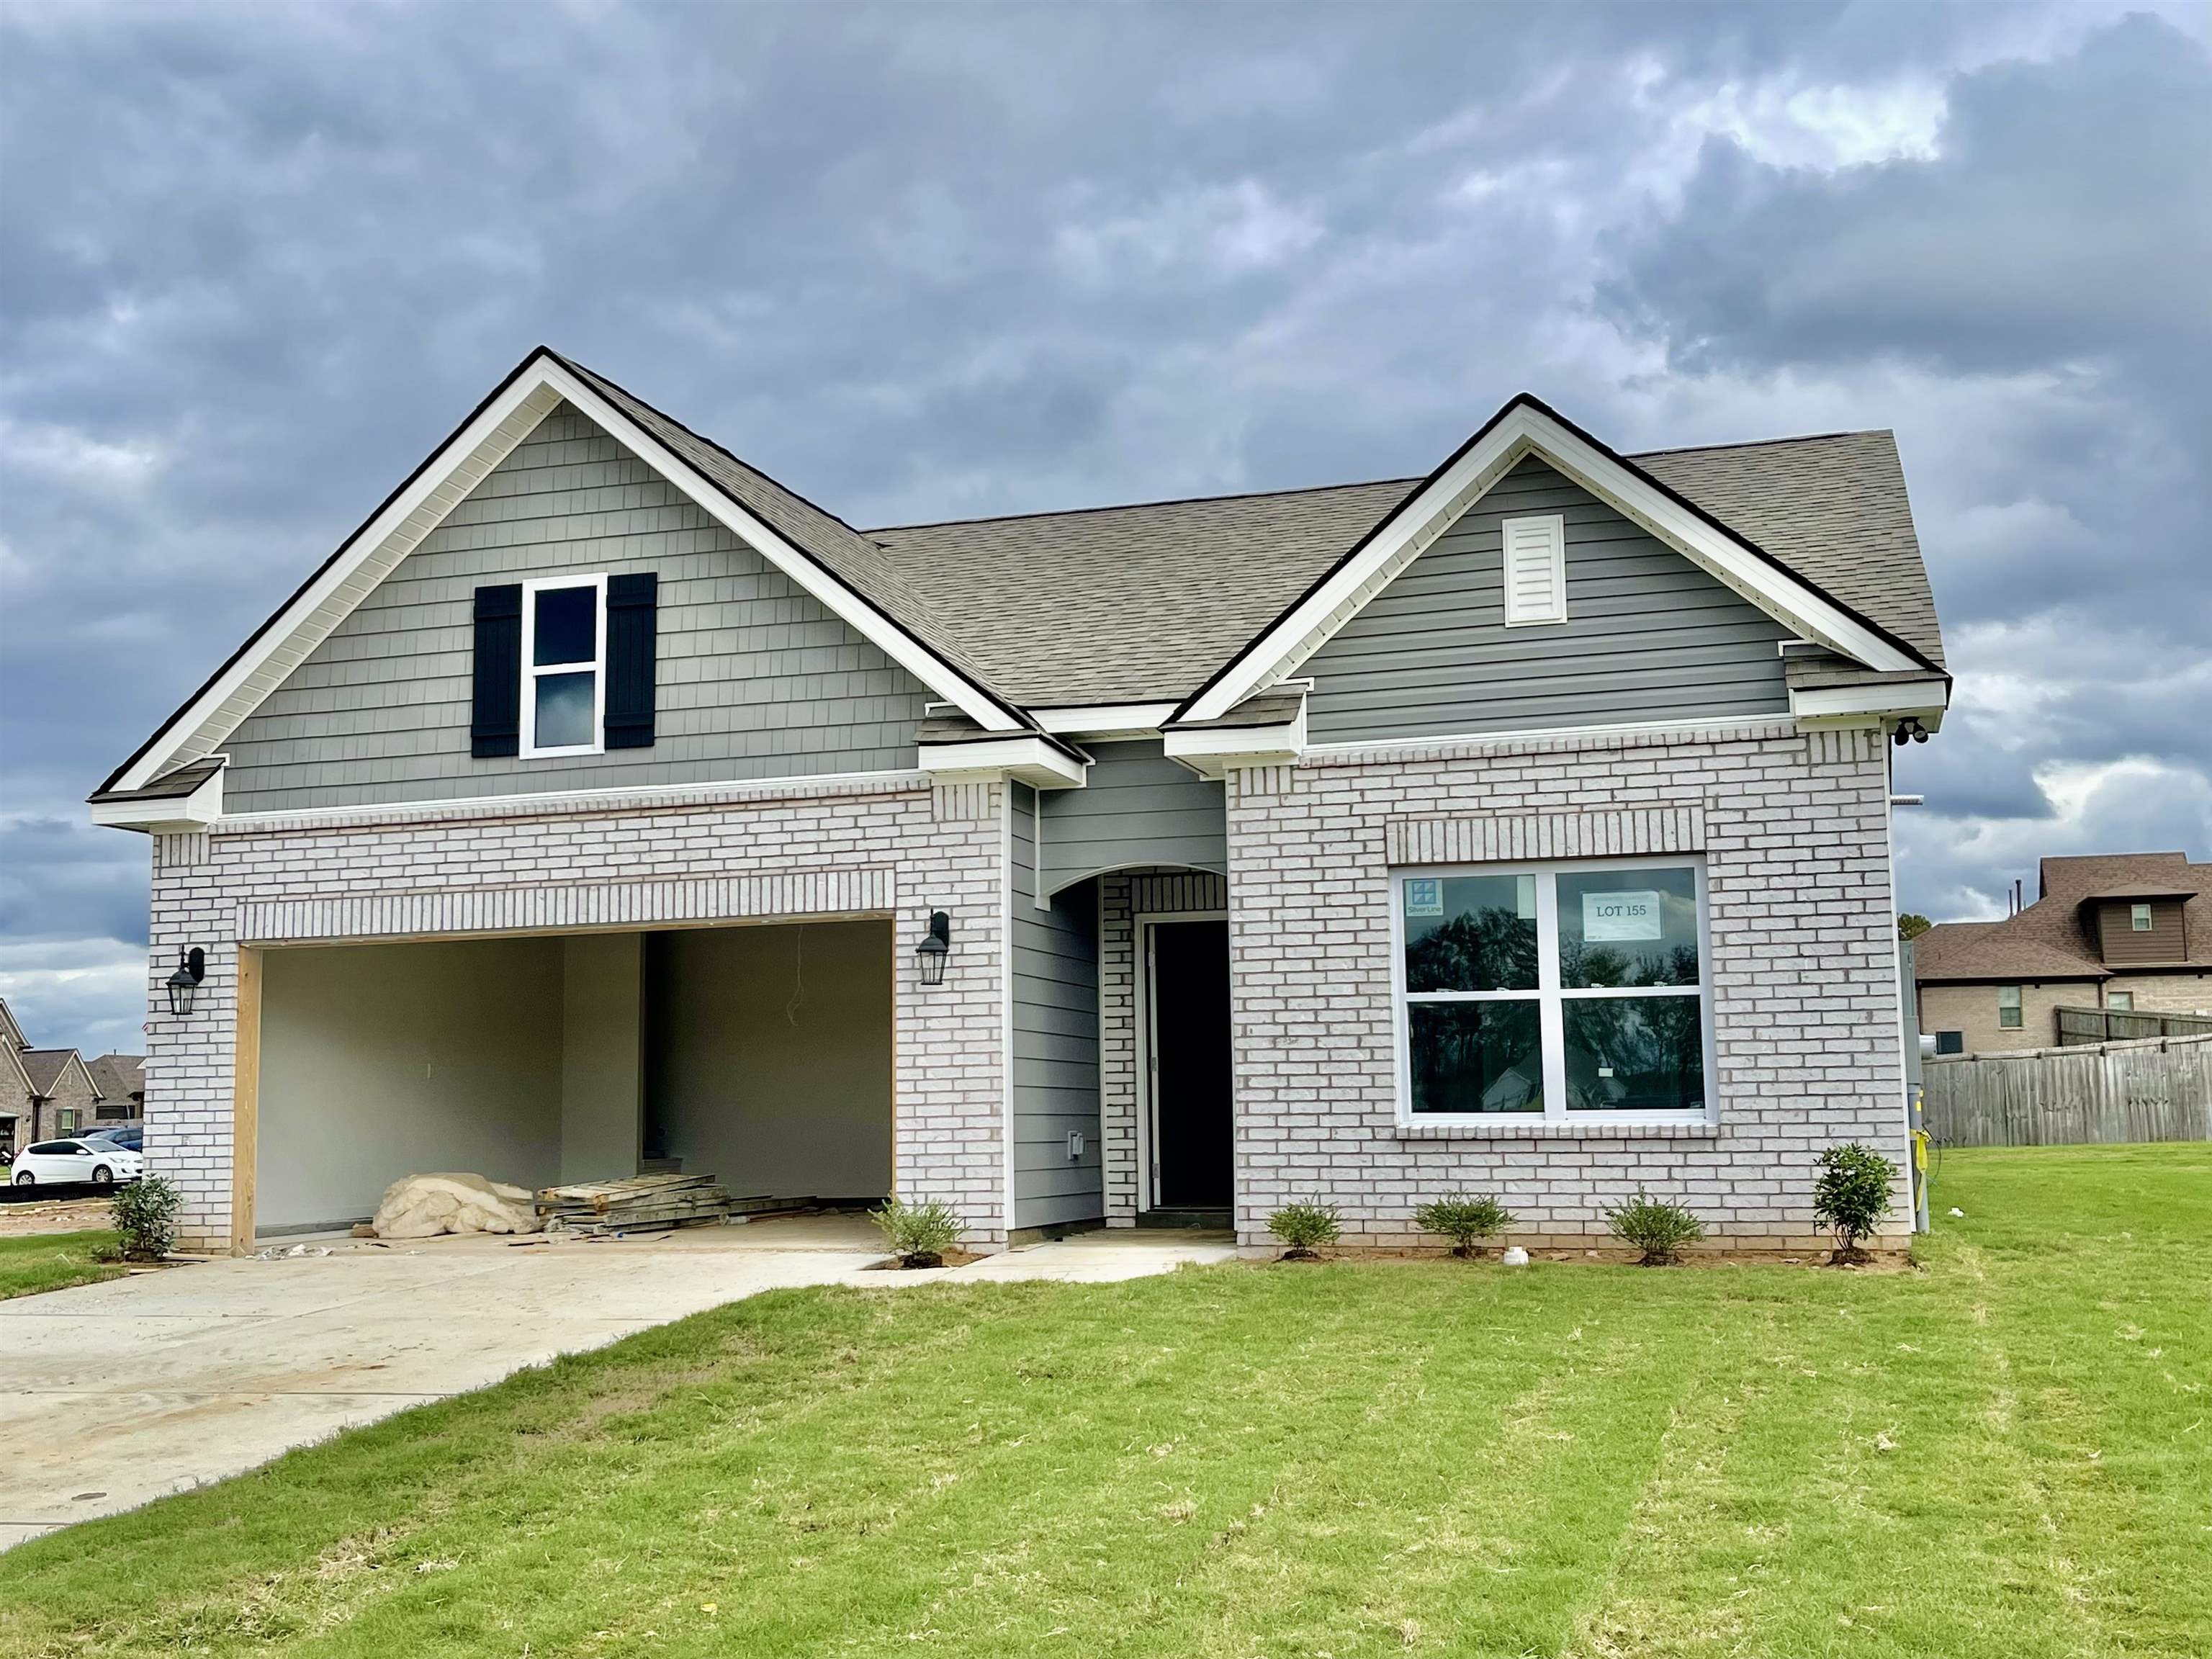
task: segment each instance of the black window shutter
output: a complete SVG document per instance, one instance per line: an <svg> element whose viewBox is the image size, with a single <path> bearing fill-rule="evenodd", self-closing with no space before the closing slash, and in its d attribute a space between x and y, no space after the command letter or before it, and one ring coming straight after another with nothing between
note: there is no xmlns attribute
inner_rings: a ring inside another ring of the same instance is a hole
<svg viewBox="0 0 2212 1659"><path fill-rule="evenodd" d="M472 757L515 757L519 752L522 615L522 589L520 584L479 586L474 595L473 689L471 735Z"/></svg>
<svg viewBox="0 0 2212 1659"><path fill-rule="evenodd" d="M654 739L657 627L657 574L647 573L610 576L607 591L607 684L605 702L605 746L609 750L653 746Z"/></svg>

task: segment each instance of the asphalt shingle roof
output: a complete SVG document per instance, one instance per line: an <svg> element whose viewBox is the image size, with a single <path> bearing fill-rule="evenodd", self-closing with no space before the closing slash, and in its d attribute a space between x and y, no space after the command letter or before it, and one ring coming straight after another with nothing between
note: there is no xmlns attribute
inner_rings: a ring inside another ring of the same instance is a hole
<svg viewBox="0 0 2212 1659"><path fill-rule="evenodd" d="M2110 974L2081 907L2085 901L2117 896L2142 896L2148 890L2191 893L2183 909L2186 966L2212 968L2212 863L2191 863L2185 852L2045 858L2039 866L2039 897L2011 918L1998 922L1940 924L1914 942L1915 978L1920 981L2034 980L2039 978L2105 978Z"/></svg>
<svg viewBox="0 0 2212 1659"><path fill-rule="evenodd" d="M1408 478L1296 490L878 529L867 533L892 556L939 626L960 638L1000 691L1019 703L1043 705L1183 698L1248 643L1422 481ZM1763 549L1785 567L1882 626L1941 665L1941 638L1891 434L1869 432L1632 456L1630 459Z"/></svg>

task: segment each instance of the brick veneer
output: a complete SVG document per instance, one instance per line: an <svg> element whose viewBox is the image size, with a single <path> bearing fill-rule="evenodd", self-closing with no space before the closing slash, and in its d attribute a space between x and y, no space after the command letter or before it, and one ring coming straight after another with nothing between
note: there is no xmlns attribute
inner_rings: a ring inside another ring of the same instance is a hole
<svg viewBox="0 0 2212 1659"><path fill-rule="evenodd" d="M547 800L360 810L323 816L234 820L201 833L155 839L145 1140L150 1164L183 1188L185 1248L218 1250L228 1243L231 1203L232 1102L239 945L473 935L498 932L652 926L864 912L893 915L900 953L895 1048L895 1179L902 1195L950 1203L969 1220L972 1247L1003 1243L1003 788L976 782L936 787L917 775L840 783L714 787ZM940 907L960 918L945 984L925 990L915 983L902 950ZM206 949L209 975L191 1017L169 1018L161 986L183 944Z"/></svg>
<svg viewBox="0 0 2212 1659"><path fill-rule="evenodd" d="M1804 1248L1818 1242L1808 1197L1817 1152L1844 1139L1867 1141L1903 1165L1905 1156L1884 744L1874 731L1796 732L1783 722L1679 732L1407 745L1311 754L1297 765L1231 773L1228 801L1237 1105L1237 1233L1247 1244L1266 1242L1265 1215L1292 1197L1336 1203L1352 1244L1413 1243L1410 1211L1425 1199L1462 1188L1495 1193L1516 1212L1531 1242L1597 1243L1604 1205L1641 1187L1698 1210L1722 1242L1740 1248ZM1388 882L1394 848L1405 860L1702 852L1707 868L1719 1112L1713 1127L1487 1124L1468 1129L1397 1124ZM1886 1243L1901 1243L1909 1228L1902 1181Z"/></svg>
<svg viewBox="0 0 2212 1659"><path fill-rule="evenodd" d="M1139 1071L1138 982L1134 918L1142 915L1224 910L1227 903L1225 878L1212 872L1156 869L1111 872L1100 878L1099 952L1101 1137L1107 1223L1115 1227L1133 1226L1139 1209L1150 1206L1141 1199Z"/></svg>

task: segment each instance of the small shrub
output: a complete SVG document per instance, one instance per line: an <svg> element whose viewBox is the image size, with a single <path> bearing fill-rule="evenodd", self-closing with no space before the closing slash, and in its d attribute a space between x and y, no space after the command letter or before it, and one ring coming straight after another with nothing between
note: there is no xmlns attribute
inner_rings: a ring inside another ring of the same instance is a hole
<svg viewBox="0 0 2212 1659"><path fill-rule="evenodd" d="M163 1176L149 1176L118 1189L112 1200L112 1220L118 1234L122 1256L126 1261L160 1261L175 1247L176 1219L182 1197L177 1188Z"/></svg>
<svg viewBox="0 0 2212 1659"><path fill-rule="evenodd" d="M1463 1258L1472 1256L1481 1239L1500 1234L1513 1225L1515 1218L1494 1197L1455 1194L1419 1206L1413 1213L1414 1224L1424 1231L1441 1235L1453 1240L1453 1255Z"/></svg>
<svg viewBox="0 0 2212 1659"><path fill-rule="evenodd" d="M1640 1266L1662 1266L1675 1263L1683 1247L1701 1241L1706 1231L1703 1223L1686 1208L1653 1199L1639 1189L1635 1197L1604 1212L1610 1232L1641 1251Z"/></svg>
<svg viewBox="0 0 2212 1659"><path fill-rule="evenodd" d="M1268 1227L1286 1246L1281 1259L1300 1261L1317 1260L1319 1249L1334 1243L1340 1236L1340 1217L1335 1206L1292 1202L1269 1215Z"/></svg>
<svg viewBox="0 0 2212 1659"><path fill-rule="evenodd" d="M1867 1259L1859 1242L1872 1235L1891 1209L1891 1188L1899 1170L1891 1160L1856 1142L1830 1148L1820 1155L1814 1191L1814 1217L1832 1231L1837 1247L1833 1261L1855 1263Z"/></svg>
<svg viewBox="0 0 2212 1659"><path fill-rule="evenodd" d="M909 1205L893 1197L870 1215L904 1268L925 1268L943 1266L944 1252L951 1248L963 1227L959 1215L943 1204Z"/></svg>

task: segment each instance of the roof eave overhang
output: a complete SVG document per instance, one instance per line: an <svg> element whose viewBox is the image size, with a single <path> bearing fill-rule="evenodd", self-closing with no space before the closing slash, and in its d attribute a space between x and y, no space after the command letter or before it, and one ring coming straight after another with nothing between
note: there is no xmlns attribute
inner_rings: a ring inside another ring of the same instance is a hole
<svg viewBox="0 0 2212 1659"><path fill-rule="evenodd" d="M1006 779L1042 789L1079 788L1085 784L1090 761L1065 744L1046 735L1016 735L918 744L919 767L936 782L981 781Z"/></svg>
<svg viewBox="0 0 2212 1659"><path fill-rule="evenodd" d="M1893 681L1864 685L1791 689L1789 693L1790 713L1799 725L1811 728L1893 724L1908 719L1916 720L1930 732L1939 730L1948 704L1951 684L1948 676L1930 676L1923 679Z"/></svg>
<svg viewBox="0 0 2212 1659"><path fill-rule="evenodd" d="M1941 671L1904 641L1789 570L1770 555L1528 393L1514 398L1179 709L1177 720L1210 720L1293 671L1524 458L1535 454L1800 635L1877 672Z"/></svg>
<svg viewBox="0 0 2212 1659"><path fill-rule="evenodd" d="M88 804L91 820L95 825L119 828L149 833L183 833L204 830L222 817L225 768L219 766L186 794L164 796L97 795Z"/></svg>
<svg viewBox="0 0 2212 1659"><path fill-rule="evenodd" d="M562 401L575 406L939 696L990 730L1022 731L1025 720L1001 701L669 451L573 372L553 353L542 346L526 358L430 456L158 731L101 786L102 794L140 788L177 766L210 755L368 592Z"/></svg>
<svg viewBox="0 0 2212 1659"><path fill-rule="evenodd" d="M1273 724L1192 729L1167 728L1162 738L1165 755L1206 778L1220 779L1228 770L1296 763L1307 747L1307 713L1302 701L1293 719Z"/></svg>

